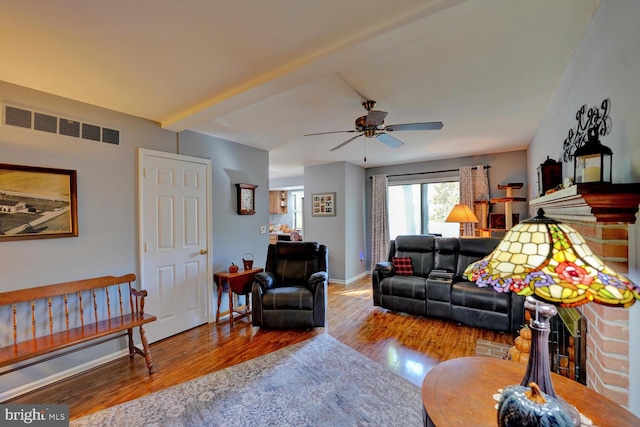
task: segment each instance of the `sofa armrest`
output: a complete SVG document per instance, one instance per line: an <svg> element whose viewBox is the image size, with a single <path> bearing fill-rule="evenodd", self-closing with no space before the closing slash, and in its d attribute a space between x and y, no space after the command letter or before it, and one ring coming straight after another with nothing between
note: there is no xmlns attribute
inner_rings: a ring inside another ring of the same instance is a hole
<svg viewBox="0 0 640 427"><path fill-rule="evenodd" d="M524 307L525 297L518 295L514 292L511 292L511 331L514 332L518 331L525 323L525 309Z"/></svg>
<svg viewBox="0 0 640 427"><path fill-rule="evenodd" d="M324 284L328 282L328 273L323 271L319 272L317 272L312 274L309 278L307 283L310 289L314 292L318 286L322 286Z"/></svg>
<svg viewBox="0 0 640 427"><path fill-rule="evenodd" d="M395 273L394 267L392 262L386 261L381 261L383 262L378 262L376 263L374 271L378 272L385 277L392 275Z"/></svg>
<svg viewBox="0 0 640 427"><path fill-rule="evenodd" d="M256 282L260 287L262 291L267 290L273 287L275 283L275 276L270 272L260 272L255 275L254 280L254 286Z"/></svg>
<svg viewBox="0 0 640 427"><path fill-rule="evenodd" d="M444 270L431 270L431 271L428 276L429 279L445 280L452 281L454 277L454 273Z"/></svg>
<svg viewBox="0 0 640 427"><path fill-rule="evenodd" d="M393 266L392 262L386 261L377 262L374 269L372 273L373 298L374 306L380 306L381 296L381 285L382 280L395 274L395 270Z"/></svg>

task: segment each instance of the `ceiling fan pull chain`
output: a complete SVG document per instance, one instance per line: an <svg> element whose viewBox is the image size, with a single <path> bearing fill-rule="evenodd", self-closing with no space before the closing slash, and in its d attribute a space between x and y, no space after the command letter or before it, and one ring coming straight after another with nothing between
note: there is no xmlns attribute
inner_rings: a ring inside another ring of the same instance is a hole
<svg viewBox="0 0 640 427"><path fill-rule="evenodd" d="M363 142L364 146L364 161L366 164L366 137Z"/></svg>

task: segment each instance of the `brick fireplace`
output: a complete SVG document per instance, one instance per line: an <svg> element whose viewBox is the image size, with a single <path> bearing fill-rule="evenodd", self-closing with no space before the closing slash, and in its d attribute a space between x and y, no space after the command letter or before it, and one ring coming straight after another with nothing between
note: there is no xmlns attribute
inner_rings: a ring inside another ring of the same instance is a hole
<svg viewBox="0 0 640 427"><path fill-rule="evenodd" d="M530 201L530 206L534 212L541 208L545 210L545 216L556 219L573 227L584 237L592 251L617 272L627 275L629 267L629 224L635 224L640 200L640 184L605 184L589 183L576 185ZM589 303L578 307L586 319L586 370L587 386L609 398L626 406L629 406L629 317L628 310L608 307L595 303Z"/></svg>

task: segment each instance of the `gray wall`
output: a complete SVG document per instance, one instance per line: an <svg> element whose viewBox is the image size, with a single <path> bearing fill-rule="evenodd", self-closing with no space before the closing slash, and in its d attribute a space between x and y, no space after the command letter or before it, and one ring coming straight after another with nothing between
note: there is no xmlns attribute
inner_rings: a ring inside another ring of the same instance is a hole
<svg viewBox="0 0 640 427"><path fill-rule="evenodd" d="M331 164L305 167L304 171L305 193L304 218L304 239L319 242L326 245L329 250L329 277L335 283L348 284L364 272L364 266L359 257L364 245L364 239L362 227L363 221L363 191L364 169L346 162L339 162ZM336 192L336 216L316 217L311 216L312 194Z"/></svg>
<svg viewBox="0 0 640 427"><path fill-rule="evenodd" d="M137 147L173 153L178 153L178 138L174 132L161 129L157 123L6 83L0 81L0 99L31 108L121 130L121 145L117 146L8 127L0 126L1 163L77 170L79 237L20 241L0 242L0 292L105 275L139 274L138 237ZM259 225L268 225L268 152L190 132L181 134L180 154L210 158L212 162L213 246L210 250L214 271L225 270L232 260L239 264L244 253L250 252L255 255L255 266L264 266L268 236L259 234ZM123 340L117 340L9 374L2 376L0 394L113 353L127 347ZM257 213L252 216L238 216L235 211L235 182L257 183ZM10 313L0 310L0 325L11 325ZM1 346L9 343L0 340ZM4 335L1 340L10 339Z"/></svg>
<svg viewBox="0 0 640 427"><path fill-rule="evenodd" d="M490 198L505 197L505 190L499 190L496 186L511 183L524 183L523 189L513 190L513 195L517 197L527 197L528 189L533 186L535 192L536 183L535 178L530 186L527 176L527 152L523 150L516 151L434 161L372 168L366 169L365 190L366 224L366 248L365 255L367 267L371 263L371 181L370 177L376 174L385 174L389 175L410 173L429 172L456 169L462 166L485 165L492 166L488 171ZM513 213L519 213L521 219L529 217L528 210L528 203L513 203ZM499 213L504 213L504 204L492 204L490 212ZM426 174L425 177L433 177L433 174Z"/></svg>
<svg viewBox="0 0 640 427"><path fill-rule="evenodd" d="M264 267L266 260L266 252L269 241L268 229L269 215L268 184L268 152L266 151L212 137L194 132L186 131L180 134L180 154L212 159L212 221L213 232L211 253L214 271L225 271L232 262L241 266L244 253L254 254L254 267ZM252 215L238 215L236 209L236 183L247 183L259 185L256 191L256 213ZM260 234L260 226L267 226L267 233Z"/></svg>
<svg viewBox="0 0 640 427"><path fill-rule="evenodd" d="M346 239L345 244L345 280L349 282L364 275L366 268L364 261L360 255L364 256L364 246L365 242L364 238L366 225L365 218L365 188L364 184L365 178L365 170L358 166L348 163L345 166L345 192L346 198L345 202L346 212L346 217L344 234Z"/></svg>
<svg viewBox="0 0 640 427"><path fill-rule="evenodd" d="M587 107L598 106L606 97L611 99L611 134L601 138L601 142L613 150L613 183L640 183L640 122L638 118L640 91L640 2L635 0L605 0L600 5L561 80L528 150L528 167L530 179L534 179L537 167L549 155L553 158L559 158L562 152L562 144L569 130L576 127L575 114L584 103ZM629 375L630 409L640 417L640 368L637 362L640 358L640 304L635 304L630 310L629 332L630 340L630 370ZM573 176L573 164L563 164L565 176ZM629 264L636 270L630 271L630 276L638 277L638 260Z"/></svg>

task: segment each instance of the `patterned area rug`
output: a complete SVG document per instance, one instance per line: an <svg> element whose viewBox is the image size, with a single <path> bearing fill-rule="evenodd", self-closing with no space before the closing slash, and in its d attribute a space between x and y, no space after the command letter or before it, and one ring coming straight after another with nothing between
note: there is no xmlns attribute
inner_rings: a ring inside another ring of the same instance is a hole
<svg viewBox="0 0 640 427"><path fill-rule="evenodd" d="M326 334L322 334L306 341L243 363L132 401L72 421L70 425L75 427L86 426L261 426L388 426L394 425L415 426L422 425L422 410L421 393L418 387Z"/></svg>

